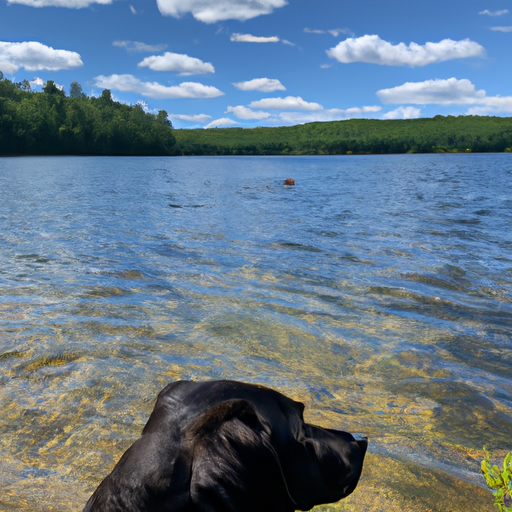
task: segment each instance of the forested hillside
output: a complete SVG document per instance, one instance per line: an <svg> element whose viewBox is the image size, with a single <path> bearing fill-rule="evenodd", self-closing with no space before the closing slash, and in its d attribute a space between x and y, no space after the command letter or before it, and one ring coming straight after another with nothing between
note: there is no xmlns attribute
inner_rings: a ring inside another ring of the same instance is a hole
<svg viewBox="0 0 512 512"><path fill-rule="evenodd" d="M113 101L109 90L104 90L100 97L86 97L77 81L72 83L69 97L51 81L47 82L42 92L30 92L30 84L26 81L15 83L3 78L0 82L0 155L44 155L48 154L87 155L166 155L174 153L175 140L172 128L165 111L160 111L157 115L145 113L140 105L130 106Z"/></svg>
<svg viewBox="0 0 512 512"><path fill-rule="evenodd" d="M469 116L449 117L437 116L436 117L406 120L383 120L363 119L317 123L288 127L243 129L239 128L226 128L183 130L175 130L178 153L186 155L217 154L363 154L453 152L495 152L512 151L512 118Z"/></svg>
<svg viewBox="0 0 512 512"><path fill-rule="evenodd" d="M69 97L51 81L46 82L42 92L32 92L28 81L15 83L2 77L0 72L0 155L42 155L46 154L89 155L272 155L301 154L362 154L456 152L512 152L512 118L469 116L454 116L401 120L383 120L363 119L316 123L286 127L242 129L230 128L173 130L166 111L162 110L157 114L146 113L140 105L131 106L114 101L109 90L104 90L100 97L88 97L82 91L80 84L72 82Z"/></svg>

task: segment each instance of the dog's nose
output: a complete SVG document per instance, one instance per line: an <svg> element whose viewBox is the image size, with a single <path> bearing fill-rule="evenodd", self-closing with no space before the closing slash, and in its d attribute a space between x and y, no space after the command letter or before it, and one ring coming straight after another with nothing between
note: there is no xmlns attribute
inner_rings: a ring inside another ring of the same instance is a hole
<svg viewBox="0 0 512 512"><path fill-rule="evenodd" d="M363 457L366 453L368 446L368 437L361 434L352 434L352 435L356 441L363 455Z"/></svg>

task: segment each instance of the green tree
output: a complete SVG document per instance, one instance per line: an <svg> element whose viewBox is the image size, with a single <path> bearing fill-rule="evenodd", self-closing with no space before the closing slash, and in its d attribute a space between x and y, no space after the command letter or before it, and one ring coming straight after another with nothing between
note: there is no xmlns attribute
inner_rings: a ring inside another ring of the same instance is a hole
<svg viewBox="0 0 512 512"><path fill-rule="evenodd" d="M112 98L111 91L107 89L104 89L101 94L100 99L101 100L103 105L108 106L106 105L111 105L114 103Z"/></svg>
<svg viewBox="0 0 512 512"><path fill-rule="evenodd" d="M157 121L162 124L171 128L172 128L172 124L168 116L168 115L167 111L163 110L159 110L158 114L157 115Z"/></svg>
<svg viewBox="0 0 512 512"><path fill-rule="evenodd" d="M54 81L52 80L48 80L44 86L43 88L43 92L49 95L60 96L65 96L65 95L64 91L57 87Z"/></svg>
<svg viewBox="0 0 512 512"><path fill-rule="evenodd" d="M69 96L72 98L76 98L80 99L85 97L86 96L82 89L82 87L80 83L76 81L73 81L70 85L70 91Z"/></svg>

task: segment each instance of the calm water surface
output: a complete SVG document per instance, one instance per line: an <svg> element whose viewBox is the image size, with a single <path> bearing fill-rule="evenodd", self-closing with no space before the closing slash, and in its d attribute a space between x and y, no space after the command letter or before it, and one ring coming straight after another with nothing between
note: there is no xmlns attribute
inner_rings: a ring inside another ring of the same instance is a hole
<svg viewBox="0 0 512 512"><path fill-rule="evenodd" d="M240 379L274 387L306 403L309 422L368 434L371 444L363 479L354 495L341 504L322 510L445 511L492 510L492 496L483 488L479 468L484 444L500 456L512 448L512 157L504 155L423 155L348 157L118 158L0 158L0 510L41 511L80 511L91 492L142 430L158 390L175 379ZM288 176L297 180L295 188L281 185Z"/></svg>

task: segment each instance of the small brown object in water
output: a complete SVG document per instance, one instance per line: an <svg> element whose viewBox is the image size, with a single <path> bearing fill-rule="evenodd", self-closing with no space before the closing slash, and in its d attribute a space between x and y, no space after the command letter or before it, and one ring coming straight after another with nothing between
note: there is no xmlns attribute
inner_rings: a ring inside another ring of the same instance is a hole
<svg viewBox="0 0 512 512"><path fill-rule="evenodd" d="M289 178L284 181L284 185L288 186L292 186L295 185L295 181L293 179Z"/></svg>

